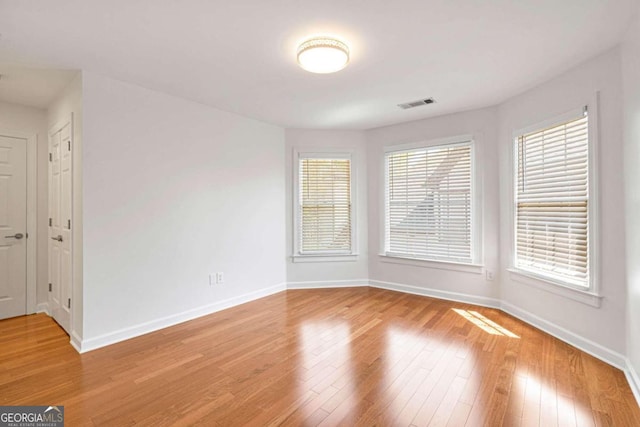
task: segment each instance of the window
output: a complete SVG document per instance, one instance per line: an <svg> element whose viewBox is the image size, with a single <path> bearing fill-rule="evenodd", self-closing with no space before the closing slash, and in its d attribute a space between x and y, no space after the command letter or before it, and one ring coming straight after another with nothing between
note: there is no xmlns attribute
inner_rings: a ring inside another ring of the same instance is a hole
<svg viewBox="0 0 640 427"><path fill-rule="evenodd" d="M353 253L353 238L352 173L352 162L350 153L299 153L297 157L296 190L296 255L349 255Z"/></svg>
<svg viewBox="0 0 640 427"><path fill-rule="evenodd" d="M516 161L515 194L515 251L514 267L560 284L581 288L590 288L590 232L589 149L588 117L585 109L583 113L578 113L549 127L520 135L515 139Z"/></svg>
<svg viewBox="0 0 640 427"><path fill-rule="evenodd" d="M385 194L385 255L425 260L445 261L471 264L474 260L472 244L472 143L467 141L461 143L425 146L404 150L393 151L392 146L385 156L386 173Z"/></svg>

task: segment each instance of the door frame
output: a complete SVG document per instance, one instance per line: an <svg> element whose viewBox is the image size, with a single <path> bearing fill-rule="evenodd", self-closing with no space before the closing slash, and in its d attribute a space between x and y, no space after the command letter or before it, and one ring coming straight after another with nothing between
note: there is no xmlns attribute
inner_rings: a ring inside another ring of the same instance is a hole
<svg viewBox="0 0 640 427"><path fill-rule="evenodd" d="M27 210L26 215L26 232L28 236L26 240L26 314L32 314L38 311L47 311L47 306L42 307L37 305L37 244L39 236L37 232L37 179L38 173L37 169L38 133L28 133L23 131L5 128L0 128L0 135L10 137L22 139L26 140L26 178L27 182L26 189Z"/></svg>

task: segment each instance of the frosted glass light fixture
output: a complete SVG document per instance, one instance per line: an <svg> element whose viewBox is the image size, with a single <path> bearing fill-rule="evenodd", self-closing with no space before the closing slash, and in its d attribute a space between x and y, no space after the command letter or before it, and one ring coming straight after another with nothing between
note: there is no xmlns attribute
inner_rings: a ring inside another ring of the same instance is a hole
<svg viewBox="0 0 640 427"><path fill-rule="evenodd" d="M343 69L349 63L349 48L345 43L334 38L328 37L315 37L307 40L299 45L297 52L297 59L298 63L304 70L315 73L332 73Z"/></svg>

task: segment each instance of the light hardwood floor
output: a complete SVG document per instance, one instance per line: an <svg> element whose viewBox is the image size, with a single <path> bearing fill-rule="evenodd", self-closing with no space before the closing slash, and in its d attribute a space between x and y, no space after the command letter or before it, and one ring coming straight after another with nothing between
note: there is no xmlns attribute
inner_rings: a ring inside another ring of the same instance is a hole
<svg viewBox="0 0 640 427"><path fill-rule="evenodd" d="M69 344L67 336L50 318L42 314L0 321L0 405L64 405L67 425L144 425L265 426L269 425L458 426L640 426L640 411L622 372L498 310L369 288L288 291L79 356Z"/></svg>

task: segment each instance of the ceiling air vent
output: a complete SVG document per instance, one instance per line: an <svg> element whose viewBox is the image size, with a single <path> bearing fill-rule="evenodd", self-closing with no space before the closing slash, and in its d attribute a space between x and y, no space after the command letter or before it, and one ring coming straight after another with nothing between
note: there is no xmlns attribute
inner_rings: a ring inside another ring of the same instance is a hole
<svg viewBox="0 0 640 427"><path fill-rule="evenodd" d="M399 104L397 105L401 108L404 109L408 109L424 105L432 104L436 101L432 98L426 98L428 99L423 99L415 101Z"/></svg>

